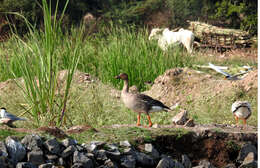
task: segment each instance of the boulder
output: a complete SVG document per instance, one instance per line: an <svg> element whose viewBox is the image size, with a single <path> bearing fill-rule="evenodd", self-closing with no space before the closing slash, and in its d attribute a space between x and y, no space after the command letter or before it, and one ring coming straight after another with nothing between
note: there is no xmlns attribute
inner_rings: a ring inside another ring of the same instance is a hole
<svg viewBox="0 0 260 168"><path fill-rule="evenodd" d="M150 144L145 144L145 151L149 153L154 159L158 159L160 156L159 152L157 151L153 145L149 143Z"/></svg>
<svg viewBox="0 0 260 168"><path fill-rule="evenodd" d="M40 136L36 134L29 134L31 135L26 135L21 141L21 142L26 148L26 149L30 151L33 150L41 149L43 145L43 142Z"/></svg>
<svg viewBox="0 0 260 168"><path fill-rule="evenodd" d="M48 149L49 152L56 155L60 155L63 150L63 148L64 148L60 142L58 142L56 138L51 138L53 139L50 139L44 142L44 146Z"/></svg>
<svg viewBox="0 0 260 168"><path fill-rule="evenodd" d="M120 160L121 166L125 168L135 168L136 166L136 160L134 156L132 155L127 155L123 156Z"/></svg>
<svg viewBox="0 0 260 168"><path fill-rule="evenodd" d="M45 163L44 154L42 150L40 149L36 149L38 150L33 150L27 153L28 162L33 163L31 164L38 165L43 164Z"/></svg>
<svg viewBox="0 0 260 168"><path fill-rule="evenodd" d="M186 123L187 119L188 112L186 110L182 110L182 111L172 118L172 120L173 124L178 125L184 125Z"/></svg>
<svg viewBox="0 0 260 168"><path fill-rule="evenodd" d="M9 136L5 139L5 142L8 153L9 156L14 165L16 165L16 164L24 159L26 155L26 150L24 146L16 139Z"/></svg>

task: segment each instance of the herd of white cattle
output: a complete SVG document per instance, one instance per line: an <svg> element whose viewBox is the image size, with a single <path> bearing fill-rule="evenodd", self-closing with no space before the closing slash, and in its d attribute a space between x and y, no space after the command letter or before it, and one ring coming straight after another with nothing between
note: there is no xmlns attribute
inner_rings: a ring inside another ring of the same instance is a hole
<svg viewBox="0 0 260 168"><path fill-rule="evenodd" d="M192 53L193 45L195 36L194 35L192 31L183 29L182 28L178 31L176 32L172 31L167 28L164 29L160 28L156 28L152 29L150 34L149 36L149 40L158 40L158 44L160 48L164 51L167 51L167 49L173 46L181 44L186 48L189 53Z"/></svg>

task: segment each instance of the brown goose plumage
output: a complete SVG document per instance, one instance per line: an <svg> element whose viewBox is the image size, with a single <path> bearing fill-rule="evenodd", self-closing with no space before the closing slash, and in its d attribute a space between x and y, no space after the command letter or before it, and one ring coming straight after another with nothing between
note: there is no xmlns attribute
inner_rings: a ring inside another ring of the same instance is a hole
<svg viewBox="0 0 260 168"><path fill-rule="evenodd" d="M143 94L135 93L130 93L129 91L129 87L128 76L126 73L122 73L114 78L118 79L122 79L124 81L124 85L123 88L121 92L121 97L125 105L130 109L138 113L137 118L137 126L140 126L140 117L141 113L145 113L147 116L149 123L149 127L153 126L152 125L152 124L149 113L151 112L162 111L166 111L171 109L165 105L161 102L152 98L149 96Z"/></svg>

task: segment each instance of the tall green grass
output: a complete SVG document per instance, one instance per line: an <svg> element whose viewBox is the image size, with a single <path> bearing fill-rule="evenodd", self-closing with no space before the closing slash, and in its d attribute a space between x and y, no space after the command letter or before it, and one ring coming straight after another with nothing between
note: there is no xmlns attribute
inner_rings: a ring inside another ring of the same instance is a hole
<svg viewBox="0 0 260 168"><path fill-rule="evenodd" d="M41 125L41 123L47 123L53 125L61 125L66 111L66 107L72 79L74 73L77 67L80 53L79 50L81 42L80 36L76 35L77 37L70 41L61 31L60 25L62 17L66 8L66 4L60 20L56 20L58 2L56 5L56 9L54 13L52 13L50 4L47 4L46 0L42 0L43 7L42 5L44 16L44 31L38 31L28 23L29 34L25 40L18 37L16 39L16 52L13 52L15 61L12 71L15 78L22 76L24 80L17 80L17 83L23 91L26 100L30 109L30 113L37 125ZM58 73L62 68L62 67L67 69L66 87L64 91L60 91L58 80ZM66 60L67 65L62 65L61 59Z"/></svg>

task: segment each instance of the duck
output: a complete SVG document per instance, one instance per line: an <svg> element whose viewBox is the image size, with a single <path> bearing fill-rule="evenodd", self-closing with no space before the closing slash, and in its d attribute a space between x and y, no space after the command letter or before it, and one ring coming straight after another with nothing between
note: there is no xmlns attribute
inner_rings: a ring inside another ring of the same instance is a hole
<svg viewBox="0 0 260 168"><path fill-rule="evenodd" d="M249 102L247 101L235 101L232 105L231 110L235 118L237 126L238 126L238 120L241 119L243 120L243 124L245 128L247 124L246 122L247 122L246 120L250 117L252 112L251 111L251 106Z"/></svg>
<svg viewBox="0 0 260 168"><path fill-rule="evenodd" d="M20 120L25 120L23 121L27 120L25 118L21 118L14 115L8 112L7 111L5 107L2 107L0 110L0 123L4 124L10 127L15 127L13 124L13 122Z"/></svg>
<svg viewBox="0 0 260 168"><path fill-rule="evenodd" d="M121 98L126 107L137 113L137 126L141 126L140 122L141 114L143 113L147 115L147 118L149 122L149 127L152 127L153 124L151 120L150 114L151 112L166 111L166 112L170 110L171 109L158 100L154 99L151 97L147 95L138 93L133 93L129 92L129 82L128 75L125 73L120 73L119 75L115 76L116 79L120 79L124 81L124 84L121 93Z"/></svg>

